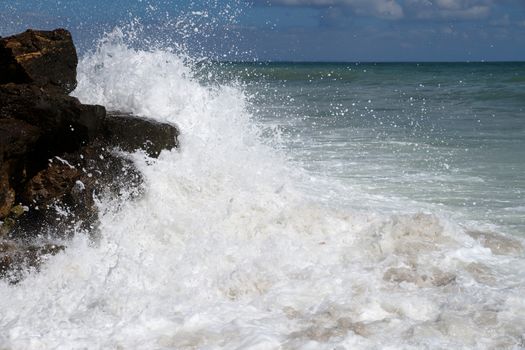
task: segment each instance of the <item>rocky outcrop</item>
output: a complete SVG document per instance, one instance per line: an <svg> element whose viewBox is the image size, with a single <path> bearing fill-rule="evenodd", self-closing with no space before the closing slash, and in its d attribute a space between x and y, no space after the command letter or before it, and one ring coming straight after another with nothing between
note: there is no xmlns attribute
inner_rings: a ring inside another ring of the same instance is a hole
<svg viewBox="0 0 525 350"><path fill-rule="evenodd" d="M63 249L48 249L51 243L35 243L34 236L63 241L72 233L82 229L94 233L99 214L94 199L103 196L140 195L142 180L140 173L120 151L131 152L140 149L152 157L157 157L162 150L177 147L178 129L174 126L120 112L107 113L103 106L87 105L68 95L76 85L77 55L69 32L62 29L51 31L37 31L29 30L21 34L0 39L0 277L9 275L8 271L30 266L37 267L40 255L53 254Z"/></svg>

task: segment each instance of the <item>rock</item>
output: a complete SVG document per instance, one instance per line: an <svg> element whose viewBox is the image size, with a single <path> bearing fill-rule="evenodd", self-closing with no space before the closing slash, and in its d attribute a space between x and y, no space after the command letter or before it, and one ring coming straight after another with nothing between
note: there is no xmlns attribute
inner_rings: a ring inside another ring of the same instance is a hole
<svg viewBox="0 0 525 350"><path fill-rule="evenodd" d="M112 147L108 147L104 141L98 140L84 147L77 153L66 155L65 157L73 165L83 170L81 180L88 191L91 187L96 194L103 194L111 196L120 196L125 189L138 189L143 181L141 174L135 167L132 161L113 151Z"/></svg>
<svg viewBox="0 0 525 350"><path fill-rule="evenodd" d="M0 169L0 219L1 219L7 216L15 202L15 192L10 185L9 181L8 172L4 168L4 164Z"/></svg>
<svg viewBox="0 0 525 350"><path fill-rule="evenodd" d="M100 122L105 114L105 109L100 106L83 105L75 98L53 92L49 92L28 84L6 84L0 86L0 218L5 217L14 203L17 195L28 180L32 178L35 174L46 167L49 158L63 153L76 151L83 145L96 138L99 132Z"/></svg>
<svg viewBox="0 0 525 350"><path fill-rule="evenodd" d="M21 156L31 151L41 134L38 128L21 120L11 119L0 119L0 160L5 160ZM1 99L2 103L6 103L7 102ZM0 110L1 110L5 107L1 105Z"/></svg>
<svg viewBox="0 0 525 350"><path fill-rule="evenodd" d="M178 129L172 125L158 122L153 120L115 111L116 112L109 112L102 122L102 134L105 140L110 144L118 147L127 152L132 152L140 149L145 150L148 155L152 157L157 157L163 149L171 149L178 146L177 136L179 135Z"/></svg>
<svg viewBox="0 0 525 350"><path fill-rule="evenodd" d="M109 149L100 141L96 141L82 148L76 152L53 158L46 169L42 170L29 181L22 192L21 200L29 205L29 212L21 218L11 230L12 236L28 238L43 234L56 238L65 239L77 228L92 231L98 221L98 210L95 203L95 197L117 197L125 195L135 197L141 193L142 176L134 167L132 162L122 157Z"/></svg>
<svg viewBox="0 0 525 350"><path fill-rule="evenodd" d="M46 90L27 84L6 84L0 86L0 118L23 121L38 128L41 134L38 146L39 158L46 159L51 155L56 155L77 150L83 145L96 138L99 132L101 122L105 115L105 108L101 106L87 105L81 104L76 98Z"/></svg>
<svg viewBox="0 0 525 350"><path fill-rule="evenodd" d="M20 120L8 119L0 119L0 219L8 215L15 201L15 188L19 182L23 182L27 173L26 166L28 160L26 155L34 150L36 143L40 136L39 129Z"/></svg>
<svg viewBox="0 0 525 350"><path fill-rule="evenodd" d="M20 205L15 205L17 206L12 207L10 213L14 218L18 218L22 216L25 213L26 209L24 206Z"/></svg>
<svg viewBox="0 0 525 350"><path fill-rule="evenodd" d="M0 239L8 236L13 229L16 225L16 223L15 219L9 217L5 217L7 218L4 218L0 225Z"/></svg>
<svg viewBox="0 0 525 350"><path fill-rule="evenodd" d="M29 181L22 196L25 203L35 204L39 206L46 206L57 200L61 200L66 194L70 192L76 182L81 176L81 171L67 164L58 163L53 163L46 169L41 171Z"/></svg>
<svg viewBox="0 0 525 350"><path fill-rule="evenodd" d="M489 285L490 286L494 286L496 282L496 279L494 275L494 271L488 266L482 263L472 262L465 266L465 270L470 273L471 277L477 282L481 284Z"/></svg>
<svg viewBox="0 0 525 350"><path fill-rule="evenodd" d="M0 38L0 84L13 83L33 83L38 86L57 90L68 95L76 86L76 69L78 62L76 51L70 33L62 28L51 31L43 31L29 30L20 34L8 37Z"/></svg>
<svg viewBox="0 0 525 350"><path fill-rule="evenodd" d="M23 277L24 273L28 268L39 269L42 262L46 260L47 257L54 255L65 249L65 246L51 243L35 244L12 241L4 241L0 243L0 278L6 278L12 283L18 283Z"/></svg>

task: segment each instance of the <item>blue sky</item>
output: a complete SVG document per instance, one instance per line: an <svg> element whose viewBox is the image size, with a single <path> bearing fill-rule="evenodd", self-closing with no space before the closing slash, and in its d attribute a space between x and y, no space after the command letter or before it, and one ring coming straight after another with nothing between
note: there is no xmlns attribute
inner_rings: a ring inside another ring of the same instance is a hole
<svg viewBox="0 0 525 350"><path fill-rule="evenodd" d="M149 36L154 37L156 32L163 37L183 42L192 50L227 59L289 60L296 61L478 61L525 60L525 0L250 0L204 0L200 1L180 0L133 0L129 1L75 0L52 1L48 0L0 0L0 35L6 35L29 27L50 28L61 26L71 29L81 50L91 48L93 40L117 24L129 23L132 18L140 18L141 23L149 28Z"/></svg>

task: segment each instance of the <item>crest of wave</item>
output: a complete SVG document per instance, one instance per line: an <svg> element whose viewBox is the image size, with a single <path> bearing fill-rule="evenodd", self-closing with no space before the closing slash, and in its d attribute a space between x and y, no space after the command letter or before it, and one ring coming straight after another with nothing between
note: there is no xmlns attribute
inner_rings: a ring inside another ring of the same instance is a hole
<svg viewBox="0 0 525 350"><path fill-rule="evenodd" d="M181 150L164 151L156 161L139 153L131 155L144 175L146 190L142 198L134 202L118 203L103 200L100 206L103 213L100 225L101 239L95 246L84 236L76 236L65 253L52 258L38 274L31 275L14 288L0 284L3 297L0 305L5 311L0 327L0 345L16 348L42 348L103 347L147 348L159 342L172 342L169 337L214 323L218 326L233 321L237 308L229 296L231 283L241 283L240 289L257 291L258 269L266 270L263 257L257 259L256 266L248 266L236 277L236 269L265 249L261 243L281 211L299 200L299 194L292 189L291 171L280 156L259 141L259 131L250 120L242 90L232 86L203 86L195 79L186 58L170 49L138 50L126 45L123 32L116 30L105 38L95 51L81 60L78 72L78 87L73 94L86 103L96 104L179 125ZM179 341L192 343L195 336L182 335ZM220 341L233 337L238 342L243 339L232 334ZM247 318L254 316L246 309Z"/></svg>
<svg viewBox="0 0 525 350"><path fill-rule="evenodd" d="M187 186L186 190L213 190L224 194L228 199L242 191L270 193L280 192L285 188L291 188L290 178L292 171L281 156L272 148L260 142L260 132L246 109L246 99L242 90L235 86L212 84L205 86L195 80L190 59L170 48L154 49L147 51L134 49L127 45L121 30L116 30L105 38L94 53L81 60L78 76L79 84L74 94L86 103L100 104L111 110L119 110L177 125L181 131L179 151L165 152L153 166L149 166L137 156L137 162L142 164L142 171L146 172L149 187L175 186L165 190L173 191L177 186ZM213 193L213 198L203 198L203 204L215 198L218 193ZM165 182L161 180L163 176L168 177ZM179 196L178 202L182 202L183 196ZM199 196L190 199L195 201Z"/></svg>

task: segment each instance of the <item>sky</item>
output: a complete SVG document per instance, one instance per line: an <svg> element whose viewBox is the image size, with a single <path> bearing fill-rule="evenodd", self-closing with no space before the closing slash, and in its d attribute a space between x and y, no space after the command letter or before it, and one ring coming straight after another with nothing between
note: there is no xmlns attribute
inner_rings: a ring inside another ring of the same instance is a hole
<svg viewBox="0 0 525 350"><path fill-rule="evenodd" d="M525 0L204 0L200 1L192 0L116 0L109 2L105 0L0 0L0 35L7 35L24 30L28 27L47 29L55 27L66 27L72 31L80 51L87 50L93 46L93 41L117 25L127 27L138 18L148 39L157 38L175 45L180 44L196 54L227 60L380 62L387 61L525 61Z"/></svg>

